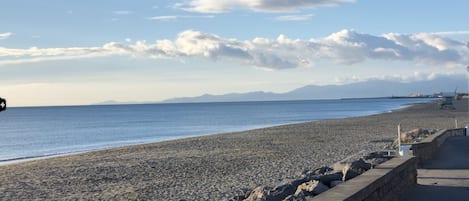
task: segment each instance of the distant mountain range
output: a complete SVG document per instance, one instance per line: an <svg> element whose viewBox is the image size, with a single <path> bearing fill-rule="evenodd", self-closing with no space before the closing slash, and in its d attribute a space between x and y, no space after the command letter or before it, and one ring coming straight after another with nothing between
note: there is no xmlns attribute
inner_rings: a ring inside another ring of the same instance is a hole
<svg viewBox="0 0 469 201"><path fill-rule="evenodd" d="M460 92L468 92L467 81L465 76L449 76L430 80L411 82L404 82L380 80L373 80L343 85L327 85L323 86L311 85L306 86L284 93L280 93L264 92L260 91L244 93L232 93L221 95L213 95L207 94L195 97L185 97L173 98L162 101L168 103L212 102L250 101L286 100L330 99L353 98L387 97L396 96L407 96L411 94L425 94L429 95L440 92L452 92L456 89Z"/></svg>
<svg viewBox="0 0 469 201"><path fill-rule="evenodd" d="M132 104L163 103L183 103L206 102L226 102L249 101L264 101L287 100L301 100L324 99L359 98L387 97L398 96L408 96L412 94L421 94L430 95L441 92L453 92L456 88L458 92L464 93L468 92L468 86L467 77L462 76L449 76L441 77L431 80L409 82L405 82L381 80L372 80L342 85L327 85L323 86L309 85L284 93L278 93L258 91L245 93L231 93L220 95L213 95L207 94L194 97L181 97L168 99L160 102L156 101L152 102L120 102L111 100L93 104L96 105Z"/></svg>

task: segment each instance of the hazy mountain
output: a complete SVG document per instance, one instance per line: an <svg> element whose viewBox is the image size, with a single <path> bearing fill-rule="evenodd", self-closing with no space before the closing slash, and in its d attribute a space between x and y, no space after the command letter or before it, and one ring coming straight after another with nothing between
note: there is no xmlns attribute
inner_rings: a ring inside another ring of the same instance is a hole
<svg viewBox="0 0 469 201"><path fill-rule="evenodd" d="M124 102L112 100L106 100L108 101L104 101L92 104L93 105L116 105L131 104L143 104L143 102Z"/></svg>
<svg viewBox="0 0 469 201"><path fill-rule="evenodd" d="M399 96L405 96L418 93L423 94L432 94L440 92L452 92L457 88L459 92L467 92L467 79L463 76L448 76L425 81L405 82L378 80L373 80L343 85L330 85L322 86L310 85L299 88L286 93L259 92L239 93L233 93L222 95L211 95L207 94L195 97L190 97L174 98L163 101L172 103L179 102L216 102L239 101L253 101L276 100L294 100L317 99L329 99L352 98L384 97Z"/></svg>

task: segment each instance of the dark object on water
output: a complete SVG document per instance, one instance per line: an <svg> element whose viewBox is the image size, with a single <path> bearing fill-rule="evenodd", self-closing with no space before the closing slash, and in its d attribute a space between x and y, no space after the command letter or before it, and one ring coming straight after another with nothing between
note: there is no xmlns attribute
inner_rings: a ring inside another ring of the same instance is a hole
<svg viewBox="0 0 469 201"><path fill-rule="evenodd" d="M0 97L0 112L6 110L7 105L6 100Z"/></svg>

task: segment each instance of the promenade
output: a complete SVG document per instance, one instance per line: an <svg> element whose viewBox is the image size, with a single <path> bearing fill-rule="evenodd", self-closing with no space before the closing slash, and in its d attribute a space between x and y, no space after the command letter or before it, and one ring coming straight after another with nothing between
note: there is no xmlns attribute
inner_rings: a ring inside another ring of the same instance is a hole
<svg viewBox="0 0 469 201"><path fill-rule="evenodd" d="M469 201L469 136L455 136L447 139L440 149L434 159L427 161L418 167L417 186L401 196L401 201L413 201L417 200L434 201Z"/></svg>

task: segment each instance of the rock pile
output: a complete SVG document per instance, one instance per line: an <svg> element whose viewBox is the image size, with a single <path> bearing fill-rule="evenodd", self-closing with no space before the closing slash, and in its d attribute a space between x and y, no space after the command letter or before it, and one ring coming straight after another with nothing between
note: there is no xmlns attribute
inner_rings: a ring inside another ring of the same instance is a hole
<svg viewBox="0 0 469 201"><path fill-rule="evenodd" d="M335 164L331 167L323 167L312 170L305 171L300 174L297 179L287 180L273 186L259 186L252 190L246 189L242 189L238 195L230 199L230 201L275 201L279 200L288 201L302 201L306 199L306 197L313 197L359 175L381 163L390 159L389 152L385 151L380 151L378 152L372 152L356 160L348 161L342 161Z"/></svg>
<svg viewBox="0 0 469 201"><path fill-rule="evenodd" d="M440 130L432 129L427 129L417 128L419 129L414 129L409 131L403 132L401 132L401 136L400 139L402 144L408 144L417 143L421 141L425 138L438 132ZM390 149L397 149L398 145L398 142L397 137L393 142L393 143L386 148Z"/></svg>
<svg viewBox="0 0 469 201"><path fill-rule="evenodd" d="M401 143L412 143L421 141L424 138L428 137L428 136L437 132L439 131L435 129L425 129L417 128L419 129L414 129L406 132L402 132L401 135Z"/></svg>

